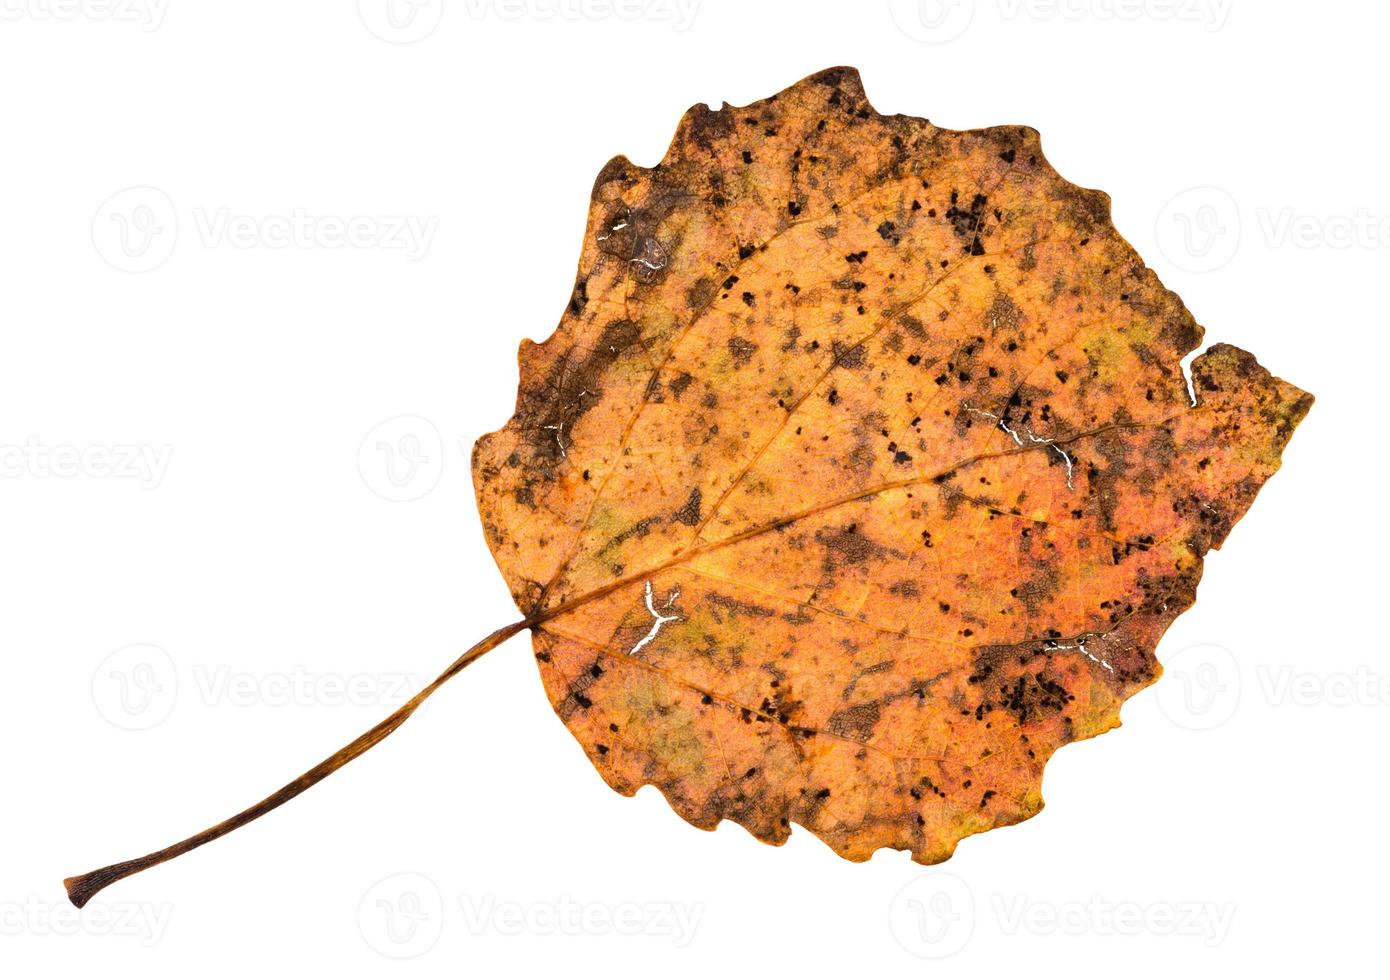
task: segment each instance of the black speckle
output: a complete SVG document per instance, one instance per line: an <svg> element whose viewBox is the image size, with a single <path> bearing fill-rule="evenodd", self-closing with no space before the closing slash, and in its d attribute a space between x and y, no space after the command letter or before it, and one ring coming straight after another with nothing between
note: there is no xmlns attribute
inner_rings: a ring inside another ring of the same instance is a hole
<svg viewBox="0 0 1390 980"><path fill-rule="evenodd" d="M681 509L673 514L672 518L674 522L693 527L699 524L701 517L701 508L702 496L701 491L698 487L692 489L686 502Z"/></svg>
<svg viewBox="0 0 1390 980"><path fill-rule="evenodd" d="M735 362L735 367L741 367L747 364L754 353L758 350L758 346L745 338L736 336L730 338L727 343L727 347Z"/></svg>

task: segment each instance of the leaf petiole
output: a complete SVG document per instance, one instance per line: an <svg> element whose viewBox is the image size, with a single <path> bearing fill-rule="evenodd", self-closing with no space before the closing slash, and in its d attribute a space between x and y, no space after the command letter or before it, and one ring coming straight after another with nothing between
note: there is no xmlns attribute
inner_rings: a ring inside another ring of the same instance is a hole
<svg viewBox="0 0 1390 980"><path fill-rule="evenodd" d="M511 637L535 624L535 618L528 618L498 629L466 651L435 679L389 716L347 745L259 802L231 817L184 840L141 857L110 865L63 880L68 896L73 905L80 909L96 894L108 885L193 850L233 831L278 808L369 750L396 730L440 687L467 666Z"/></svg>

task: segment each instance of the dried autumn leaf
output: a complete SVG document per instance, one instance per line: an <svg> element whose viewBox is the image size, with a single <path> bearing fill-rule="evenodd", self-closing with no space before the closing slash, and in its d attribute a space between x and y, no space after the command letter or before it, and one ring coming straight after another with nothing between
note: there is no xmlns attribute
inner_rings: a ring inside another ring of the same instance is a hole
<svg viewBox="0 0 1390 980"><path fill-rule="evenodd" d="M1232 346L1215 345L1193 361L1191 397L1180 365L1203 331L1112 227L1107 196L1066 183L1044 160L1036 132L1017 126L954 133L913 117L880 115L868 104L855 71L827 70L749 108L691 109L657 167L613 159L596 180L574 296L552 338L520 349L521 388L514 417L475 445L473 472L487 540L524 618L480 641L400 710L305 774L240 814L170 847L65 881L79 907L105 885L198 847L278 807L384 739L447 679L527 627L552 705L610 785L626 795L654 783L683 818L706 829L727 818L775 844L798 822L854 861L890 846L926 863L945 860L963 837L1036 814L1044 763L1059 746L1115 728L1123 701L1159 676L1153 649L1172 620L1193 602L1205 552L1219 546L1270 474L1313 399Z"/></svg>
<svg viewBox="0 0 1390 980"><path fill-rule="evenodd" d="M830 69L749 108L691 109L656 168L614 159L597 178L573 301L552 338L520 349L521 391L514 418L476 445L473 472L489 544L521 610L535 620L534 647L550 701L611 787L625 794L655 783L682 817L701 828L729 818L776 844L799 822L854 861L890 846L928 863L947 859L961 838L1038 813L1043 765L1058 747L1118 726L1121 702L1159 676L1153 649L1170 622L1192 603L1205 552L1219 545L1269 475L1312 399L1231 346L1215 346L1193 362L1194 407L1179 364L1203 332L1110 224L1108 197L1067 183L1045 161L1035 131L1015 126L958 133L872 110L852 69Z"/></svg>

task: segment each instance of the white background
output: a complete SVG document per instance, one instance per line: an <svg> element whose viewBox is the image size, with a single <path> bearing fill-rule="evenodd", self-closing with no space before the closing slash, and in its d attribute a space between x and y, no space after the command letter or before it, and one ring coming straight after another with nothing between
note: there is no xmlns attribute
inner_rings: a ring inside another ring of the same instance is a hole
<svg viewBox="0 0 1390 980"><path fill-rule="evenodd" d="M1384 958L1385 745L1390 689L1383 616L1387 218L1384 48L1390 12L1383 4L1175 0L740 3L580 0L401 4L393 26L383 3L6 0L0 4L0 222L0 594L3 598L0 968L9 976L217 976L487 976L528 969L563 976L1003 976L1012 972L1217 977L1246 966L1325 973ZM1046 772L1047 811L1025 824L967 840L948 864L927 870L892 852L850 865L802 830L776 850L729 824L708 835L683 824L650 787L630 801L608 791L547 704L524 638L473 665L391 740L306 796L221 842L108 889L79 917L65 905L62 877L166 844L238 810L368 727L477 638L516 616L480 535L466 459L472 440L511 413L518 341L548 335L568 298L591 181L612 154L652 165L692 102L747 104L833 64L857 65L874 105L956 128L1029 123L1064 177L1112 193L1116 224L1209 330L1319 397L1275 477L1207 569L1197 602L1159 647L1170 673L1124 708L1124 729L1062 751Z"/></svg>

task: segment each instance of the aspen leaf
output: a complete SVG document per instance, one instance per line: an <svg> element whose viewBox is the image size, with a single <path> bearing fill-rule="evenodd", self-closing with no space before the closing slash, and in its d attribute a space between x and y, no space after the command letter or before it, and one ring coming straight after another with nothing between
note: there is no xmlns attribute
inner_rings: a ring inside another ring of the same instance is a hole
<svg viewBox="0 0 1390 980"><path fill-rule="evenodd" d="M473 473L489 544L522 612L539 619L532 642L551 703L610 785L623 794L654 783L682 817L702 828L729 818L776 844L799 822L851 860L890 846L928 863L946 859L962 837L1036 814L1043 766L1056 748L1117 726L1121 702L1159 676L1153 649L1167 626L1192 603L1205 552L1219 545L1269 475L1312 398L1266 373L1247 352L1216 345L1193 363L1194 406L1179 364L1203 331L1112 227L1107 196L1066 183L1045 161L1035 131L1018 126L957 133L872 109L853 70L831 69L749 108L691 109L664 160L647 170L618 157L597 178L573 299L553 337L520 350L521 390L515 417L476 445Z"/></svg>
<svg viewBox="0 0 1390 980"><path fill-rule="evenodd" d="M781 844L799 823L851 861L894 847L927 864L948 859L961 838L1037 814L1043 767L1058 747L1117 727L1121 704L1160 675L1154 649L1166 629L1193 602L1205 554L1220 545L1270 475L1313 397L1267 373L1249 353L1218 343L1192 360L1190 390L1181 365L1204 332L1111 225L1108 196L1067 183L1045 161L1036 131L1015 125L960 132L871 108L855 71L837 67L745 108L690 109L663 161L648 169L615 157L596 179L573 296L552 337L522 344L516 414L474 446L473 475L487 542L524 618L479 642L398 713L258 805L177 845L66 881L78 905L110 882L199 846L277 807L391 734L439 685L504 640L528 627L546 694L601 776L622 794L655 784L678 814L702 829L733 819L762 841Z"/></svg>

